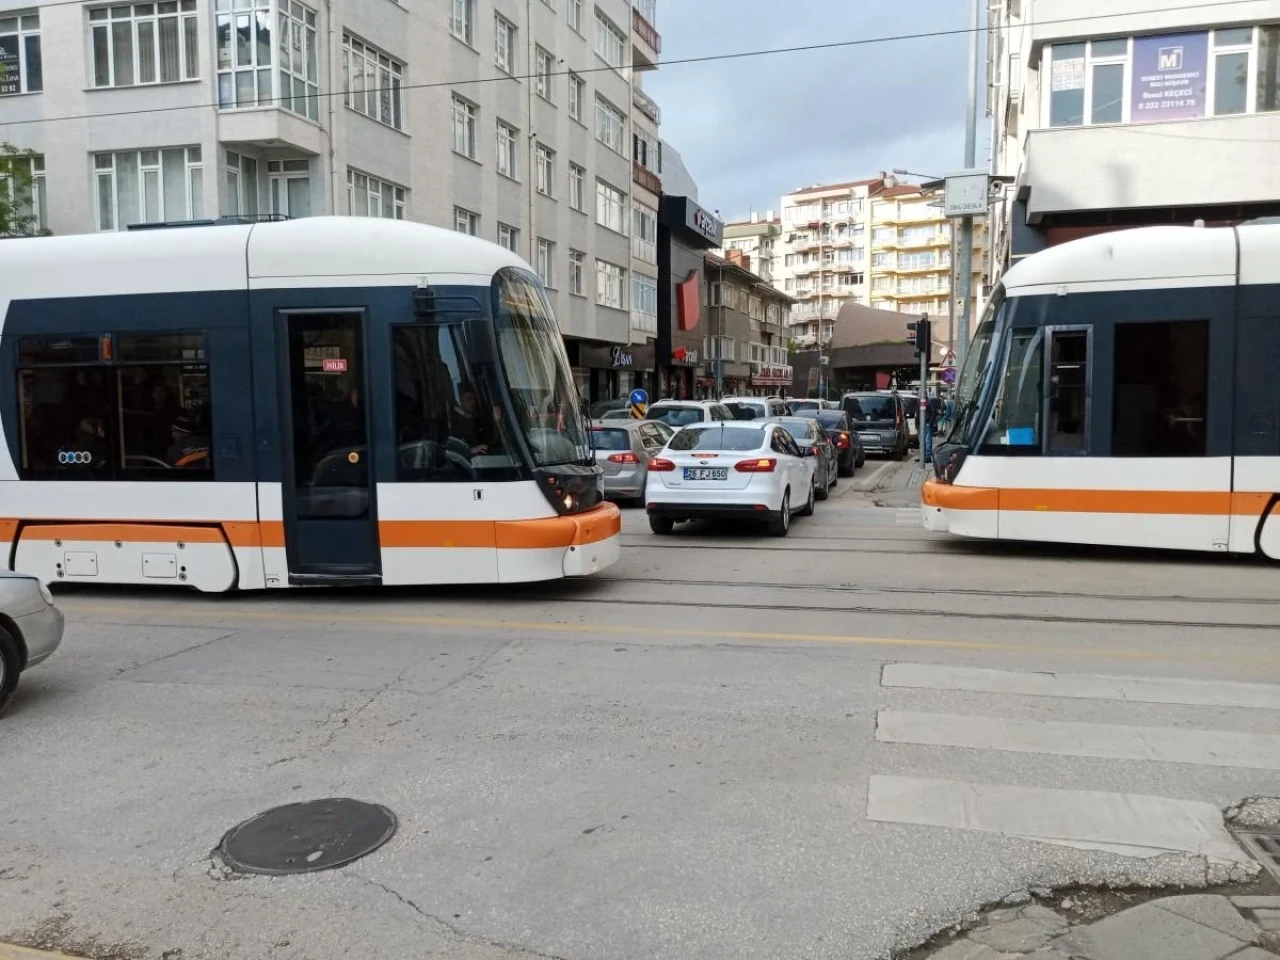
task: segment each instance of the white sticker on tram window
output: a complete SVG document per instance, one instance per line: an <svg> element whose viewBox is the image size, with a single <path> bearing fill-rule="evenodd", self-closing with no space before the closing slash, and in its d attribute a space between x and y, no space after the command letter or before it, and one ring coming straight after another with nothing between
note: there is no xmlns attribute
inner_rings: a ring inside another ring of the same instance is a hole
<svg viewBox="0 0 1280 960"><path fill-rule="evenodd" d="M347 372L348 368L348 360L341 358L323 360L322 369L324 373L340 373Z"/></svg>

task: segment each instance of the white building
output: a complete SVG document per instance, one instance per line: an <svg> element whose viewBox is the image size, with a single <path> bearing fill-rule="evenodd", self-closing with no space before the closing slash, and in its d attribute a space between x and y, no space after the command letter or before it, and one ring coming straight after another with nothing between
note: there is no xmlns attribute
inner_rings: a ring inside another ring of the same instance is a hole
<svg viewBox="0 0 1280 960"><path fill-rule="evenodd" d="M126 228L129 224L220 216L347 214L404 218L445 225L501 243L524 256L544 278L566 337L616 344L643 343L656 333L656 306L657 108L641 89L641 74L656 67L660 40L652 25L655 0L471 0L406 3L384 0L160 0L122 4L6 1L0 18L0 140L35 151L40 221L56 234Z"/></svg>
<svg viewBox="0 0 1280 960"><path fill-rule="evenodd" d="M781 219L775 218L773 210L769 210L763 219L758 213L754 213L745 221L726 222L724 226L724 248L715 252L720 256L727 256L729 251L735 251L747 259L749 269L767 282L781 289L778 262L781 249Z"/></svg>
<svg viewBox="0 0 1280 960"><path fill-rule="evenodd" d="M1280 170L1276 150L1280 131L1280 0L1221 0L1212 4L1187 0L1000 0L991 4L988 79L994 172L1017 178L994 219L993 273L1031 252L1089 233L1153 223L1231 222L1280 213Z"/></svg>

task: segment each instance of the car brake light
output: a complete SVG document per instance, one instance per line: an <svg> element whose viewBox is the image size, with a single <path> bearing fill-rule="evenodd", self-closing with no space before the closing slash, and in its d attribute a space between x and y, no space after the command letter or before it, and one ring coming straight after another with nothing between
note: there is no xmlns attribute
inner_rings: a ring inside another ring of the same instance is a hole
<svg viewBox="0 0 1280 960"><path fill-rule="evenodd" d="M847 449L850 444L850 437L848 433L841 433L837 445L841 449Z"/></svg>
<svg viewBox="0 0 1280 960"><path fill-rule="evenodd" d="M639 462L637 458L633 453L628 452L624 453L616 453L612 454L607 458L609 462L624 464L634 464Z"/></svg>
<svg viewBox="0 0 1280 960"><path fill-rule="evenodd" d="M735 470L739 472L751 473L756 472L774 472L777 462L773 457L739 461L735 466Z"/></svg>
<svg viewBox="0 0 1280 960"><path fill-rule="evenodd" d="M649 461L648 469L651 471L662 472L667 472L674 471L675 465L672 461L659 457L655 457Z"/></svg>

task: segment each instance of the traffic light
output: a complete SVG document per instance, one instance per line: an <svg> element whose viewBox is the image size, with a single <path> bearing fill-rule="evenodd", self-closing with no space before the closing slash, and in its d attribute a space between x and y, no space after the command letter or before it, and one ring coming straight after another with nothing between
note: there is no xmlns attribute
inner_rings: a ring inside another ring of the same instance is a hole
<svg viewBox="0 0 1280 960"><path fill-rule="evenodd" d="M907 323L907 342L915 345L915 356L929 357L931 341L931 323L926 314L918 321Z"/></svg>

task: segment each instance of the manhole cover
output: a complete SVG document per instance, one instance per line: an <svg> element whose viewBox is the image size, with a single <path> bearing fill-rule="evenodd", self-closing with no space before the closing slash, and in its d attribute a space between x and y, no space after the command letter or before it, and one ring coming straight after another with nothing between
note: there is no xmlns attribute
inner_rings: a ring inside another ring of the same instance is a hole
<svg viewBox="0 0 1280 960"><path fill-rule="evenodd" d="M228 866L238 872L272 875L287 875L333 869L352 862L376 850L392 837L397 827L396 816L387 807L350 799L323 799L277 807L255 816L229 831L220 843L220 851Z"/></svg>
<svg viewBox="0 0 1280 960"><path fill-rule="evenodd" d="M1276 880L1280 881L1280 829L1257 829L1249 830L1237 829L1233 832L1246 849Z"/></svg>

